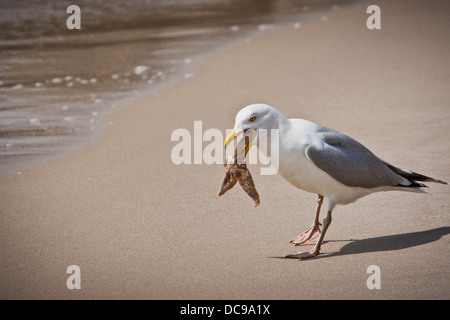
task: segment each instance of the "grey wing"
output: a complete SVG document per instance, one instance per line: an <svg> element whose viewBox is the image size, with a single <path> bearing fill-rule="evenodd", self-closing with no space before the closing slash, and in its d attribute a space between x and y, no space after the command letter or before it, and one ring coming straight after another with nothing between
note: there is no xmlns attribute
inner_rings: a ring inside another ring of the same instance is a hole
<svg viewBox="0 0 450 320"><path fill-rule="evenodd" d="M322 139L315 142L307 147L306 152L307 157L319 168L341 183L348 186L352 187L373 188L385 186L409 186L411 182L398 175L389 168L376 156L364 146L355 140L345 135L338 132L328 132L321 135Z"/></svg>

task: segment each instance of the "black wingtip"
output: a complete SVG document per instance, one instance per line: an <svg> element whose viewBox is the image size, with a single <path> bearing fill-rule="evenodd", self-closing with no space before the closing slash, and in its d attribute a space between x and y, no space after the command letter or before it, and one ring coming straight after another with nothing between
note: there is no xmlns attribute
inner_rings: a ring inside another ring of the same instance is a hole
<svg viewBox="0 0 450 320"><path fill-rule="evenodd" d="M417 181L437 183L447 185L448 183L444 181L432 178L412 171L399 168L392 165L384 161L383 161L387 167L397 174L411 182L411 185L407 186L408 187L427 187L428 189L428 186L418 182Z"/></svg>
<svg viewBox="0 0 450 320"><path fill-rule="evenodd" d="M412 183L408 185L400 184L395 185L396 187L400 187L415 188L430 188L426 185L421 183L419 183L415 181L410 180L408 180Z"/></svg>
<svg viewBox="0 0 450 320"><path fill-rule="evenodd" d="M433 182L438 183L446 185L449 184L447 182L440 180L434 179L429 181Z"/></svg>

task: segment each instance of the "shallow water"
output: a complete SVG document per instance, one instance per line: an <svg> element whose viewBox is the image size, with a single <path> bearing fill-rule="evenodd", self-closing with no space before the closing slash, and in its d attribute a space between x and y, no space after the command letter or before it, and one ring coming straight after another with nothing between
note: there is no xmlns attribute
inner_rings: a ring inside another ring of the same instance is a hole
<svg viewBox="0 0 450 320"><path fill-rule="evenodd" d="M249 37L256 33L263 32L289 22L299 29L303 18L320 10L335 10L352 1L254 0L122 0L102 1L78 0L73 2L46 0L0 0L0 103L0 175L22 170L60 154L87 139L103 127L115 124L102 121L102 116L141 94L156 89L170 80L195 77L195 63L201 54L206 54L227 43ZM65 24L69 14L65 11L70 4L77 4L81 10L81 30L69 30Z"/></svg>

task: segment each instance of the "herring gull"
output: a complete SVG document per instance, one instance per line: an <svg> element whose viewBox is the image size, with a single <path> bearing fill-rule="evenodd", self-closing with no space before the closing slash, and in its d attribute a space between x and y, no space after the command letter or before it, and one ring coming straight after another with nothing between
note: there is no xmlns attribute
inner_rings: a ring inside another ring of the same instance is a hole
<svg viewBox="0 0 450 320"><path fill-rule="evenodd" d="M224 142L225 146L241 134L250 129L256 130L259 135L260 129L279 129L279 142L278 173L292 185L307 192L317 194L317 208L314 221L311 227L290 242L296 245L315 245L311 250L288 255L285 257L304 259L318 255L326 232L332 221L332 212L336 205L343 205L351 203L362 197L376 192L398 190L403 191L424 192L421 188L428 187L421 182L448 183L415 172L397 167L379 158L363 145L349 136L304 119L288 119L273 107L265 104L252 104L240 110L236 116L234 129ZM320 231L319 215L321 207L325 199L328 213L323 221L323 227Z"/></svg>

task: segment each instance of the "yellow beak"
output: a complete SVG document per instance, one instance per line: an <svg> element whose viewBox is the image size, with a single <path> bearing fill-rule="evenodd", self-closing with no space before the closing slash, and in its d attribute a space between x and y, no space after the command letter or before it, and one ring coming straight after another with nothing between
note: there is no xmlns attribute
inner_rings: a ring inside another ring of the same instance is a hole
<svg viewBox="0 0 450 320"><path fill-rule="evenodd" d="M238 135L239 134L235 134L235 130L233 130L226 138L224 142L224 146L225 150L227 146L231 141L235 140Z"/></svg>
<svg viewBox="0 0 450 320"><path fill-rule="evenodd" d="M228 144L229 146L229 143L237 138L240 134L244 132L245 131L242 131L236 134L234 129L226 138L224 142L224 146L225 150ZM247 145L246 143L245 150L245 157L248 153L248 152L252 145L252 143L256 136L256 130L252 129L248 129L253 131L253 135L251 139Z"/></svg>

